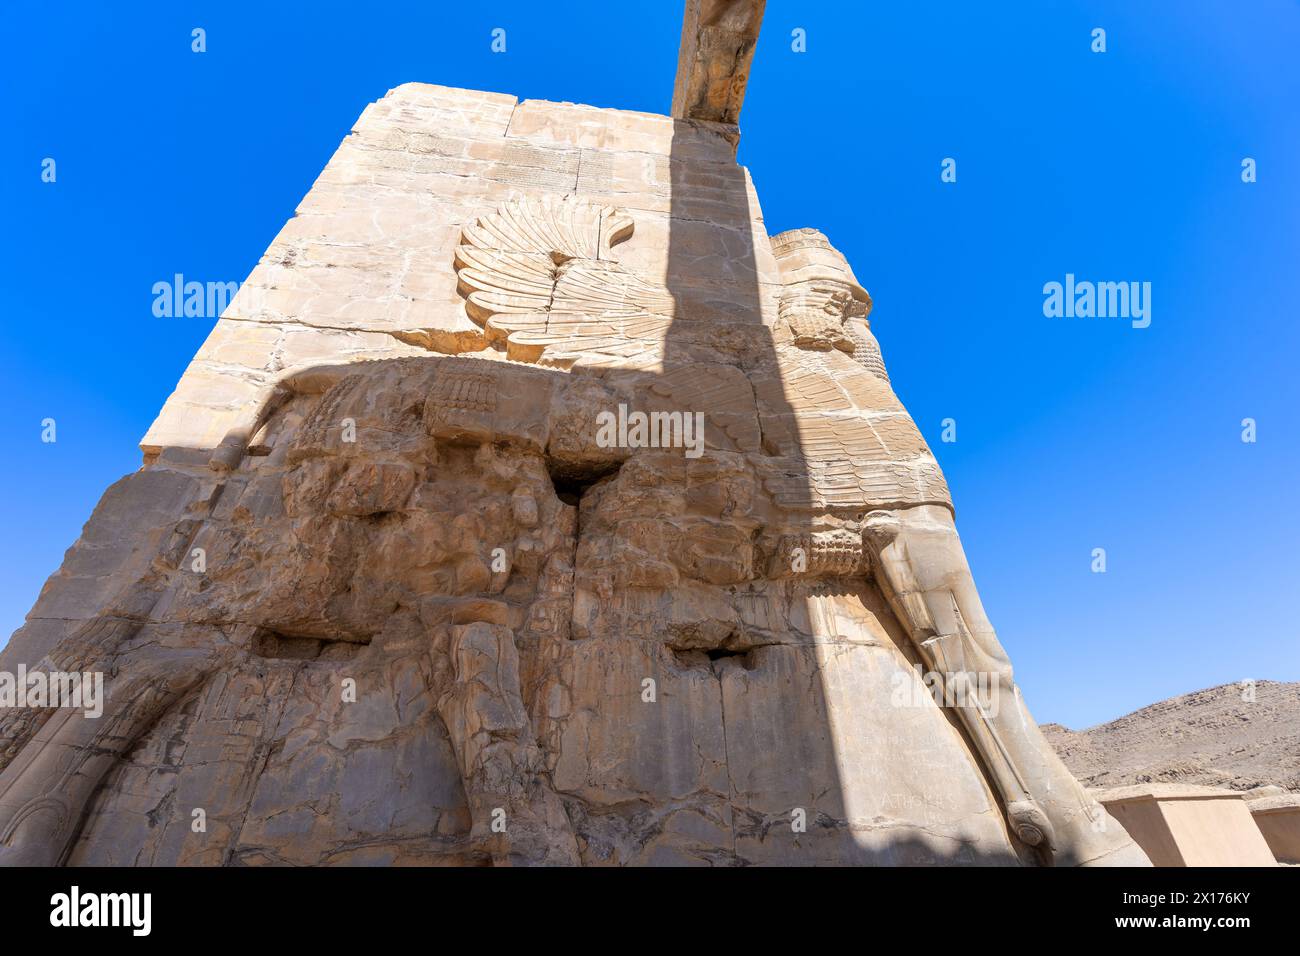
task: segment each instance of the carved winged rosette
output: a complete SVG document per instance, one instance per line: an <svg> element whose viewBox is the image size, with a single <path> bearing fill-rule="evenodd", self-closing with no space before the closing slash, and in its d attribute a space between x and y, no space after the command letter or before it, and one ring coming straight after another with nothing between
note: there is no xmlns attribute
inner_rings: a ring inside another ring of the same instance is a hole
<svg viewBox="0 0 1300 956"><path fill-rule="evenodd" d="M568 198L512 201L465 229L455 257L461 292L466 295L468 314L487 330L489 341L505 343L508 358L566 368L581 357L585 364L640 368L661 362L664 339L673 320L674 299L666 289L653 286L621 266L611 255L611 246L632 235L633 221L624 211Z"/></svg>

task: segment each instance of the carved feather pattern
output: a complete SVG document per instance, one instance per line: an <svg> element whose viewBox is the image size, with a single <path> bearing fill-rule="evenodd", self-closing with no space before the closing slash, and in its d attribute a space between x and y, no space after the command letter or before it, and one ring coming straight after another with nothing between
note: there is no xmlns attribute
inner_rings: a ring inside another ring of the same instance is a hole
<svg viewBox="0 0 1300 956"><path fill-rule="evenodd" d="M553 308L563 311L578 312L618 312L637 313L650 312L672 318L675 302L673 296L664 288L648 282L612 261L597 262L574 260L557 269Z"/></svg>
<svg viewBox="0 0 1300 956"><path fill-rule="evenodd" d="M516 252L541 252L553 256L556 263L572 258L589 259L608 258L611 246L631 235L633 221L624 211L607 206L597 206L573 197L554 198L548 197L540 200L523 199L506 202L495 212L481 218L463 230L464 244L479 248Z"/></svg>
<svg viewBox="0 0 1300 956"><path fill-rule="evenodd" d="M664 398L669 409L704 412L709 422L723 431L740 451L760 452L762 435L756 413L753 390L745 373L736 367L695 363L676 368L657 377L650 387L650 393Z"/></svg>
<svg viewBox="0 0 1300 956"><path fill-rule="evenodd" d="M566 367L580 361L588 366L653 367L661 362L664 340L673 317L674 300L667 290L643 280L612 260L611 247L631 235L634 221L622 210L568 198L512 201L465 229L456 256L460 290L466 297L468 315L486 328L492 341L505 339L510 358Z"/></svg>
<svg viewBox="0 0 1300 956"><path fill-rule="evenodd" d="M508 356L513 359L560 367L568 367L580 360L584 365L598 367L647 368L657 366L662 360L663 342L672 319L649 313L592 316L580 313L543 312L517 315L497 315L491 321L492 326L508 336Z"/></svg>
<svg viewBox="0 0 1300 956"><path fill-rule="evenodd" d="M888 384L839 352L815 352L780 347L775 361L752 376L765 444L778 455L760 464L767 475L763 484L778 502L786 507L856 509L869 503L950 501L947 485L926 443Z"/></svg>
<svg viewBox="0 0 1300 956"><path fill-rule="evenodd" d="M763 418L762 423L765 437L778 422L788 432L782 456L763 463L767 474L763 484L779 503L789 507L860 508L869 503L920 501L949 502L948 490L936 463L911 419L904 413L874 419L851 415L798 413L790 416Z"/></svg>
<svg viewBox="0 0 1300 956"><path fill-rule="evenodd" d="M905 411L887 384L840 351L812 352L794 348L779 348L776 353L776 362L758 369L752 378L761 409L773 414L788 413L791 409L841 412L855 410L862 412Z"/></svg>

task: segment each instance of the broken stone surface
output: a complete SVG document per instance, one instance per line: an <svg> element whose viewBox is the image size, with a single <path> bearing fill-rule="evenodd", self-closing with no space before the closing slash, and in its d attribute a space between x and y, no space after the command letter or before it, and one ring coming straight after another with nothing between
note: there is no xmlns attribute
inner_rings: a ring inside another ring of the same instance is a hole
<svg viewBox="0 0 1300 956"><path fill-rule="evenodd" d="M103 716L51 708L0 709L0 863L134 864L934 864L1145 863L1143 853L1066 771L1030 718L969 576L941 470L890 385L869 319L870 299L840 254L814 229L768 236L753 185L715 124L408 83L368 108L219 321L143 440L144 467L111 487L0 659L0 672L25 667L106 675ZM602 416L641 415L657 432L602 440ZM941 707L923 674L938 674L957 702Z"/></svg>
<svg viewBox="0 0 1300 956"><path fill-rule="evenodd" d="M672 107L672 116L681 119L692 119L732 125L737 124L765 6L765 0L687 0L686 4Z"/></svg>

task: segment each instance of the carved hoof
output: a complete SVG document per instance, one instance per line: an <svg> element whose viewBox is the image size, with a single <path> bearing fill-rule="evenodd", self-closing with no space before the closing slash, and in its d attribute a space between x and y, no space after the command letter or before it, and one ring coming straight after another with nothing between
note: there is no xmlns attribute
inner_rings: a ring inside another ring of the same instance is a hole
<svg viewBox="0 0 1300 956"><path fill-rule="evenodd" d="M1017 835L1021 841L1032 847L1042 846L1049 851L1053 850L1055 842L1053 828L1047 817L1034 803L1027 801L1018 801L1008 805L1008 815Z"/></svg>

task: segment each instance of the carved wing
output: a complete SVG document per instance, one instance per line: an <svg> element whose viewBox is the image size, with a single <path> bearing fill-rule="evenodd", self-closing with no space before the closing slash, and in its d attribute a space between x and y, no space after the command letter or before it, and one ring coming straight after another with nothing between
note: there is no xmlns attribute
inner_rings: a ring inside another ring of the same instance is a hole
<svg viewBox="0 0 1300 956"><path fill-rule="evenodd" d="M505 341L509 358L565 367L575 363L641 368L661 362L664 338L674 315L671 294L631 273L613 259L610 247L631 235L634 221L623 211L566 197L561 199L513 200L465 229L456 256L460 291L466 298L468 315L487 330L491 341Z"/></svg>
<svg viewBox="0 0 1300 956"><path fill-rule="evenodd" d="M709 424L720 430L739 451L759 452L762 439L753 390L744 372L733 366L699 363L692 363L674 369L656 377L649 387L650 394L661 400L666 409L704 412ZM716 443L716 437L706 432L709 441Z"/></svg>
<svg viewBox="0 0 1300 956"><path fill-rule="evenodd" d="M887 384L838 351L816 353L784 348L778 350L776 363L757 372L753 379L765 445L777 454L758 462L767 489L782 506L803 509L817 508L859 510L899 503L951 503L945 479L921 434Z"/></svg>

